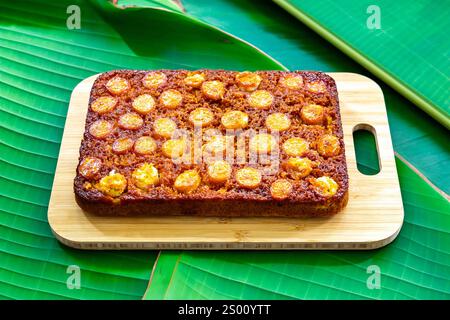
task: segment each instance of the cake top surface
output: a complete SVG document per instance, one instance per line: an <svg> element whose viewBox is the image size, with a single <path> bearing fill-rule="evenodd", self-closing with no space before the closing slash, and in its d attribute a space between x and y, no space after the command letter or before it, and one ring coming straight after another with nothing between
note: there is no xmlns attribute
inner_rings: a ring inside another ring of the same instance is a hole
<svg viewBox="0 0 450 320"><path fill-rule="evenodd" d="M158 199L232 199L295 201L305 202L312 201L325 202L342 197L348 188L348 181L336 85L331 77L319 72L290 72L274 71L240 72L217 70L167 70L145 71L119 70L101 74L96 80L92 88L75 184L75 189L86 197L115 203L133 200Z"/></svg>

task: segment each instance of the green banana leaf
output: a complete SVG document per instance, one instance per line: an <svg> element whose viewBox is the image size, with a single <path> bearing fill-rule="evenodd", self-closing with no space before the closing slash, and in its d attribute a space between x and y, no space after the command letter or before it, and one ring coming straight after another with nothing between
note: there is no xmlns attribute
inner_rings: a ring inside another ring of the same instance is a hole
<svg viewBox="0 0 450 320"><path fill-rule="evenodd" d="M96 73L119 68L151 69L156 68L217 68L242 69L281 68L279 64L253 47L226 33L180 14L178 10L168 11L166 6L157 6L171 1L153 1L153 7L141 10L116 8L110 2L66 1L0 1L0 10L0 231L0 295L4 298L23 298L132 299L141 298L150 276L156 252L90 252L74 250L60 245L52 235L47 222L47 207L70 95L73 88L83 79ZM77 5L81 10L81 29L69 30L66 26L66 10L69 5ZM69 264L79 266L81 273L81 289L68 290L66 283L70 274L66 273ZM161 36L160 26L171 26ZM148 34L142 39L143 29Z"/></svg>
<svg viewBox="0 0 450 320"><path fill-rule="evenodd" d="M450 61L448 55L450 40L447 33L450 27L450 2L426 0L412 1L396 1L382 0L375 3L371 1L331 0L322 1L319 6L315 0L273 0L337 47L398 91L445 126L450 130L450 98L447 91L450 86Z"/></svg>
<svg viewBox="0 0 450 320"><path fill-rule="evenodd" d="M184 11L181 1L171 0L119 0L115 2L117 7L122 8L128 8L132 7L143 8L151 8L160 10L164 10L182 12Z"/></svg>
<svg viewBox="0 0 450 320"><path fill-rule="evenodd" d="M114 6L108 2L68 1L55 2L37 1L0 2L0 115L0 186L0 220L2 229L0 249L0 298L116 298L129 299L141 297L147 284L155 256L155 252L88 252L73 250L58 244L51 234L46 219L46 210L70 93L74 86L82 79L95 73L118 68L174 68L281 69L281 65L250 44L256 45L291 68L331 71L356 71L359 67L338 53L332 51L331 47L271 3L236 1L183 1L183 7L173 5L173 1L120 1ZM436 167L449 162L447 146L442 129L417 111L401 116L408 108L408 103L389 90L391 97L386 96L396 150L442 189L448 188L445 171L438 174ZM448 273L448 254L445 250L448 246L448 237L437 238L434 231L428 228L430 252L414 242L402 246L400 250L403 257L416 251L438 270L431 277L441 275L442 268ZM82 22L80 30L67 30L65 9L72 3L81 8ZM164 279L171 278L174 273L173 268L161 269L158 262L152 280L161 279L151 284L152 294L158 295L165 287ZM67 265L79 265L81 272L81 290L67 290ZM251 282L243 284L250 298L257 298L258 294ZM275 265L286 264L291 260L273 253ZM351 268L356 261L349 261L349 272L340 277L336 276L334 281L341 282L355 270ZM322 253L306 253L317 259L317 264L327 265ZM405 259L405 273L418 267ZM431 225L438 221L445 235L449 227L437 218ZM438 218L448 207L435 207ZM214 258L215 253L203 253L206 261ZM300 261L294 261L299 267L313 271ZM172 253L163 252L159 258L160 262ZM427 189L416 189L430 199ZM255 257L254 264L264 265L264 261L259 260ZM363 163L370 170L370 162L368 158ZM448 292L448 288L437 286L438 290ZM421 216L423 212L418 206L416 215ZM325 276L320 280L331 287ZM416 144L423 151L417 156ZM381 259L390 260L390 255L382 255ZM242 37L250 43L237 39L235 35ZM406 178L415 177L409 170ZM234 11L222 11L230 6ZM279 279L279 286L287 279ZM196 257L200 253L188 253ZM304 253L294 253L300 257Z"/></svg>

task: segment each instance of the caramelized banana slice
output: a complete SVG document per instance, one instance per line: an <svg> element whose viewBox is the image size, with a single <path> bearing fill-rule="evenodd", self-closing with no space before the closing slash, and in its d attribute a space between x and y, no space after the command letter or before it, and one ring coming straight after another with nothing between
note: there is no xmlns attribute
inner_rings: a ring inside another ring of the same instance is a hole
<svg viewBox="0 0 450 320"><path fill-rule="evenodd" d="M119 173L115 173L113 169L110 174L104 177L96 184L96 188L103 193L109 196L113 197L117 197L121 195L125 190L127 186L127 180L123 175Z"/></svg>
<svg viewBox="0 0 450 320"><path fill-rule="evenodd" d="M257 90L252 93L248 98L248 102L251 107L258 109L269 109L272 104L274 99L272 94L269 92L265 90Z"/></svg>
<svg viewBox="0 0 450 320"><path fill-rule="evenodd" d="M249 118L248 119L248 115L244 112L240 111L228 111L222 116L221 121L222 125L227 129L242 129L246 127L247 127Z"/></svg>
<svg viewBox="0 0 450 320"><path fill-rule="evenodd" d="M126 137L124 138L120 138L114 141L114 142L112 145L112 151L117 154L123 154L132 149L134 142L131 138Z"/></svg>
<svg viewBox="0 0 450 320"><path fill-rule="evenodd" d="M142 82L145 87L151 89L155 89L167 82L167 77L164 73L158 72L149 72L143 77Z"/></svg>
<svg viewBox="0 0 450 320"><path fill-rule="evenodd" d="M286 76L280 80L281 85L282 85L287 88L292 90L296 90L300 89L303 85L303 80L302 76L298 75L288 75Z"/></svg>
<svg viewBox="0 0 450 320"><path fill-rule="evenodd" d="M322 124L322 123L324 119L324 109L323 107L319 105L312 104L310 105L304 106L301 110L301 117L304 123L311 125L313 125Z"/></svg>
<svg viewBox="0 0 450 320"><path fill-rule="evenodd" d="M224 84L220 81L215 80L213 81L207 81L202 84L202 92L204 96L212 100L221 100L224 96L225 92L225 88Z"/></svg>
<svg viewBox="0 0 450 320"><path fill-rule="evenodd" d="M319 154L325 157L330 157L335 156L339 154L341 149L339 140L336 136L328 134L327 134L325 135L324 135L320 138L319 139L317 143L317 150Z"/></svg>
<svg viewBox="0 0 450 320"><path fill-rule="evenodd" d="M199 174L196 170L186 170L177 177L174 184L175 189L180 192L188 194L196 190L199 186L201 182L201 178Z"/></svg>
<svg viewBox="0 0 450 320"><path fill-rule="evenodd" d="M310 92L319 93L325 93L327 90L326 84L321 81L315 81L313 82L309 82L307 86L307 88Z"/></svg>
<svg viewBox="0 0 450 320"><path fill-rule="evenodd" d="M98 120L91 124L91 125L89 129L89 133L96 138L100 139L104 139L105 138L112 132L113 128L113 124L105 120Z"/></svg>
<svg viewBox="0 0 450 320"><path fill-rule="evenodd" d="M118 95L124 92L129 89L130 86L127 80L121 77L117 76L116 76L112 78L107 82L106 87L110 93L117 95Z"/></svg>
<svg viewBox="0 0 450 320"><path fill-rule="evenodd" d="M176 124L172 119L168 118L159 118L157 119L156 119L153 125L153 127L155 134L161 137L166 138L171 138L174 134L177 128Z"/></svg>
<svg viewBox="0 0 450 320"><path fill-rule="evenodd" d="M148 136L142 136L136 140L134 147L134 151L139 154L143 155L147 155L153 153L157 148L156 141L155 143L154 139Z"/></svg>
<svg viewBox="0 0 450 320"><path fill-rule="evenodd" d="M218 135L217 136L213 136L208 142L203 145L203 151L213 155L216 155L222 153L226 150L227 146L227 136Z"/></svg>
<svg viewBox="0 0 450 320"><path fill-rule="evenodd" d="M115 107L118 101L116 98L109 96L102 96L95 100L91 105L91 109L95 112L99 114L104 114L109 112L113 110Z"/></svg>
<svg viewBox="0 0 450 320"><path fill-rule="evenodd" d="M184 79L184 83L189 86L195 88L196 88L200 87L205 80L205 77L203 73L199 73L195 72L193 73L189 73L187 77Z"/></svg>
<svg viewBox="0 0 450 320"><path fill-rule="evenodd" d="M256 90L259 86L262 80L260 76L256 73L245 71L246 72L241 72L236 75L235 79L241 89L248 91L252 91Z"/></svg>
<svg viewBox="0 0 450 320"><path fill-rule="evenodd" d="M130 112L120 116L118 123L119 127L123 129L134 130L136 130L143 126L144 120L137 114L133 112Z"/></svg>
<svg viewBox="0 0 450 320"><path fill-rule="evenodd" d="M182 94L178 91L173 89L169 89L169 90L164 91L159 98L159 100L162 106L169 109L175 109L180 106L183 100L183 98Z"/></svg>
<svg viewBox="0 0 450 320"><path fill-rule="evenodd" d="M266 119L266 125L269 130L276 131L283 131L289 129L291 122L289 118L286 114L280 113L273 113L275 114L270 114Z"/></svg>
<svg viewBox="0 0 450 320"><path fill-rule="evenodd" d="M87 157L81 161L79 166L78 168L78 172L84 177L88 179L91 178L96 175L99 171L102 165L102 161L100 159L93 157Z"/></svg>
<svg viewBox="0 0 450 320"><path fill-rule="evenodd" d="M316 179L312 179L311 183L314 187L315 190L320 194L325 197L330 197L336 194L338 189L338 185L333 178L327 176L323 176Z"/></svg>
<svg viewBox="0 0 450 320"><path fill-rule="evenodd" d="M142 94L134 99L132 105L133 109L140 114L144 115L149 113L150 112L155 108L155 103L156 105L154 98L149 94Z"/></svg>
<svg viewBox="0 0 450 320"><path fill-rule="evenodd" d="M132 180L134 185L143 190L147 190L151 187L159 183L159 173L157 169L152 164L148 163L143 163L137 168L133 171L132 176Z"/></svg>
<svg viewBox="0 0 450 320"><path fill-rule="evenodd" d="M228 162L221 160L212 163L208 166L207 171L210 180L215 183L224 183L230 178L232 170L231 166Z"/></svg>
<svg viewBox="0 0 450 320"><path fill-rule="evenodd" d="M260 171L254 168L248 167L244 167L246 168L239 169L236 173L236 180L239 185L244 188L251 189L253 189L259 186L261 182L262 178Z"/></svg>
<svg viewBox="0 0 450 320"><path fill-rule="evenodd" d="M300 156L304 154L309 148L309 143L305 140L301 138L295 137L287 140L283 143L282 148L285 153L290 156Z"/></svg>
<svg viewBox="0 0 450 320"><path fill-rule="evenodd" d="M259 154L268 154L273 150L276 148L277 141L276 140L271 134L257 134L250 139L249 146L250 152L256 153Z"/></svg>
<svg viewBox="0 0 450 320"><path fill-rule="evenodd" d="M311 173L312 169L312 162L310 159L306 158L293 157L288 159L285 165L290 175L293 179L299 179L303 178L307 176Z"/></svg>
<svg viewBox="0 0 450 320"><path fill-rule="evenodd" d="M186 141L183 139L172 139L165 141L162 146L162 152L166 157L174 159L177 158L181 157L184 153L186 149Z"/></svg>
<svg viewBox="0 0 450 320"><path fill-rule="evenodd" d="M292 185L288 180L284 179L279 179L272 183L272 184L270 188L270 191L273 198L277 200L283 200L289 197L289 196L292 191Z"/></svg>
<svg viewBox="0 0 450 320"><path fill-rule="evenodd" d="M194 126L199 127L204 127L209 125L213 122L214 118L214 113L213 115L212 111L207 108L201 107L199 107L191 112L189 116L189 120Z"/></svg>

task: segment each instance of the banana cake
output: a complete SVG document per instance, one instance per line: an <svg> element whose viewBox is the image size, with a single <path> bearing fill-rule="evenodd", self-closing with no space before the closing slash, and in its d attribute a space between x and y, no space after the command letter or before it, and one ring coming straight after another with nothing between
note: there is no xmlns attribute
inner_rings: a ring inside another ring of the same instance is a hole
<svg viewBox="0 0 450 320"><path fill-rule="evenodd" d="M322 72L297 71L293 72L274 71L240 72L220 70L154 70L148 71L118 70L101 74L95 81L91 91L89 105L74 184L75 198L80 207L90 213L101 215L164 215L235 216L322 216L338 213L346 204L348 197L348 178L337 89L334 80Z"/></svg>

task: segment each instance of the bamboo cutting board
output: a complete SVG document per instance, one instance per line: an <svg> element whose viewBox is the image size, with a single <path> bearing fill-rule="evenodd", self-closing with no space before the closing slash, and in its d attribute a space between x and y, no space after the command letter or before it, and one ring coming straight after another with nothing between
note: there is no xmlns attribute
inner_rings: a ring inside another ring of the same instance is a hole
<svg viewBox="0 0 450 320"><path fill-rule="evenodd" d="M337 84L339 95L350 184L348 205L343 211L336 215L326 218L257 218L165 217L101 217L88 214L81 210L75 202L73 184L88 105L90 91L96 75L85 79L74 89L71 98L48 210L48 220L53 232L59 241L69 246L82 249L374 249L390 243L398 234L403 222L403 208L383 95L379 86L373 81L361 75L349 73L331 73ZM353 138L353 131L359 129L367 129L375 134L381 170L377 175L364 175L357 170Z"/></svg>

